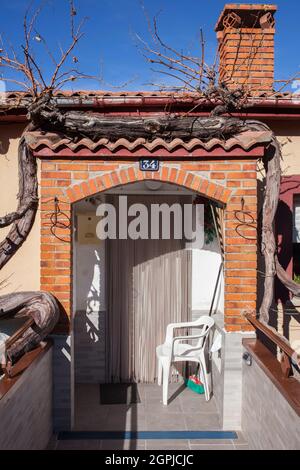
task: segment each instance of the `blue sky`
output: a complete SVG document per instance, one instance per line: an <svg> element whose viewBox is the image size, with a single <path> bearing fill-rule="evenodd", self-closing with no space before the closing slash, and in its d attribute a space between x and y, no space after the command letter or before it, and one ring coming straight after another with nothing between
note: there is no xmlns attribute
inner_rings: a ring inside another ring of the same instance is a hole
<svg viewBox="0 0 300 470"><path fill-rule="evenodd" d="M105 82L81 81L76 83L73 88L90 89L109 89L129 81L126 89L146 90L149 82L162 82L162 78L154 74L137 49L135 37L135 32L144 38L149 39L147 23L139 0L76 0L78 17L89 17L85 27L85 34L76 51L81 70L88 74L98 76L101 72ZM216 45L214 28L216 21L226 2L222 0L144 0L144 4L151 18L159 12L159 27L161 36L168 43L179 49L189 49L197 53L200 27L205 32L207 62L213 61ZM300 70L299 43L300 0L278 0L276 47L276 78L280 79L289 78ZM48 0L37 24L37 30L46 38L50 48L59 55L59 43L66 44L69 38L68 0ZM5 40L12 42L17 51L23 42L22 27L24 12L30 0L1 0L0 30ZM51 64L41 44L34 42L36 56L46 76L51 73ZM15 85L10 84L8 89L16 89Z"/></svg>

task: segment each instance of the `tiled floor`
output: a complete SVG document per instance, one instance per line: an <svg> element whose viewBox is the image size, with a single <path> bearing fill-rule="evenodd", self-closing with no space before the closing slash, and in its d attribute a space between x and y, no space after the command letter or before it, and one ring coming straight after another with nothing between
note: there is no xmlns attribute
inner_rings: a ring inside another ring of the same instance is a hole
<svg viewBox="0 0 300 470"><path fill-rule="evenodd" d="M100 405L99 385L79 384L76 387L75 410L75 431L200 431L204 430L213 431L221 430L220 422L215 403L213 397L209 402L205 401L204 395L197 395L182 384L170 384L168 406L162 405L162 389L155 384L139 384L138 387L141 403L132 405ZM103 449L107 450L116 449L179 450L203 450L207 449L222 450L247 449L247 444L240 434L238 440L164 440L102 440L62 440L58 441L54 438L50 445L51 449Z"/></svg>

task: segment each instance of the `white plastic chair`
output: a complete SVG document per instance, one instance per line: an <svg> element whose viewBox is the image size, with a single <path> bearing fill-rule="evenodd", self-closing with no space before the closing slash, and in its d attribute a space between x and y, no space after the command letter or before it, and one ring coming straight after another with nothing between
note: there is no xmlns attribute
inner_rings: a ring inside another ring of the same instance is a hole
<svg viewBox="0 0 300 470"><path fill-rule="evenodd" d="M163 404L168 405L168 388L170 368L173 362L181 362L192 361L200 364L200 369L204 387L206 401L210 400L210 394L207 371L205 356L205 348L209 333L215 322L210 316L202 316L194 322L178 323L172 323L167 326L166 336L164 344L160 345L156 348L156 352L158 363L158 385L161 385L163 380ZM174 329L178 328L186 328L201 329L200 333L196 335L186 336L174 336ZM187 344L185 341L198 340L195 344Z"/></svg>

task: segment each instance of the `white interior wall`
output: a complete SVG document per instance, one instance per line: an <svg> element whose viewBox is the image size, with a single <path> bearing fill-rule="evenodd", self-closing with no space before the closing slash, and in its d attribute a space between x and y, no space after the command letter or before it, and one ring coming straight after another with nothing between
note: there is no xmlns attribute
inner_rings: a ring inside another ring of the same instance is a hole
<svg viewBox="0 0 300 470"><path fill-rule="evenodd" d="M76 210L76 235L74 255L75 269L75 312L73 325L74 329L75 379L76 383L100 383L105 381L105 313L106 309L105 288L105 242L89 235L95 234L97 219L95 216L95 210L91 213L91 208L87 204L83 212L84 205L77 205L80 212Z"/></svg>
<svg viewBox="0 0 300 470"><path fill-rule="evenodd" d="M215 240L211 243L205 246L201 249L193 248L192 259L192 311L204 311L209 310L213 296L216 283L221 262L221 256L218 245L217 240ZM224 277L222 271L215 299L214 310L219 313L224 313Z"/></svg>
<svg viewBox="0 0 300 470"><path fill-rule="evenodd" d="M105 311L105 242L99 240L99 243L95 244L87 244L83 245L78 243L76 245L76 271L77 275L76 292L76 310L83 310L88 312Z"/></svg>

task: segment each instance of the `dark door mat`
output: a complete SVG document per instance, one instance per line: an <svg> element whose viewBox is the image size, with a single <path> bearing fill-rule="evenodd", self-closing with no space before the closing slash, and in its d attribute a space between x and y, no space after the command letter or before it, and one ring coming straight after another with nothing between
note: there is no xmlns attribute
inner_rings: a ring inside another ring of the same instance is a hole
<svg viewBox="0 0 300 470"><path fill-rule="evenodd" d="M147 440L172 440L176 439L181 440L195 440L207 439L211 440L238 439L237 433L233 431L107 431L67 431L63 432L59 432L57 436L57 440L87 440L91 439L106 440L114 440L129 439L140 440L138 439Z"/></svg>
<svg viewBox="0 0 300 470"><path fill-rule="evenodd" d="M141 400L138 391L137 384L100 384L100 404L123 404L127 405L141 403Z"/></svg>

